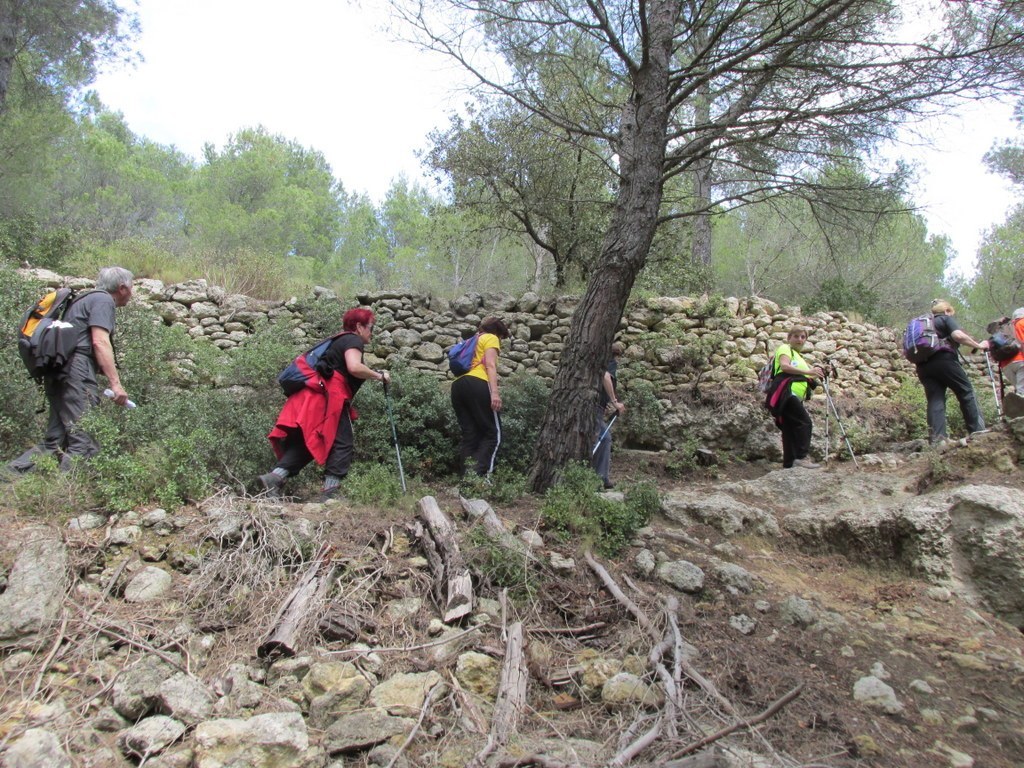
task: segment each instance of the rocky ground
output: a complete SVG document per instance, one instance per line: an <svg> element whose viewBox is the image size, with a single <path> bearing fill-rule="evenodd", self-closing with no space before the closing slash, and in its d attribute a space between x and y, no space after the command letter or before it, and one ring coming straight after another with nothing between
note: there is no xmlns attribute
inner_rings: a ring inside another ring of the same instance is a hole
<svg viewBox="0 0 1024 768"><path fill-rule="evenodd" d="M580 542L560 541L540 525L536 498L492 507L510 537L486 525L487 504L465 505L448 488L421 489L392 508L272 501L219 495L183 511L144 510L111 519L90 512L65 522L2 512L0 760L5 768L144 765L154 768L526 765L811 766L1020 766L1024 755L1024 502L1020 461L1024 446L1024 419L936 452L912 443L815 471L740 464L711 466L679 480L664 475L659 454L620 451L614 460L620 479L657 478L663 510L617 559L589 557ZM427 493L450 521L460 548L456 556L432 552L422 516ZM444 560L451 573L472 573L473 606L449 599L431 564Z"/></svg>

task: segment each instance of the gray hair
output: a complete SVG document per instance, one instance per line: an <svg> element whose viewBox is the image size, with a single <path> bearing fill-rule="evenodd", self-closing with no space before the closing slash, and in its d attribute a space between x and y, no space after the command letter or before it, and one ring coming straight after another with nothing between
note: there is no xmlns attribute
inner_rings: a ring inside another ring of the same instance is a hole
<svg viewBox="0 0 1024 768"><path fill-rule="evenodd" d="M1014 321L1024 318L1024 307L1020 307L1013 312L1012 317Z"/></svg>
<svg viewBox="0 0 1024 768"><path fill-rule="evenodd" d="M122 286L131 286L134 278L133 273L122 267L113 266L100 269L96 282L96 288L112 293L116 291Z"/></svg>

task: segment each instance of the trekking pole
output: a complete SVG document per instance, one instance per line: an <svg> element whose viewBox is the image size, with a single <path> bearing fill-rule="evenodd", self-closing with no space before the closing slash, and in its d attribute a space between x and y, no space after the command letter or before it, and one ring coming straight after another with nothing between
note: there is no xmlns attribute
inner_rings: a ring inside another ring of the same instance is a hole
<svg viewBox="0 0 1024 768"><path fill-rule="evenodd" d="M847 448L855 467L859 470L860 468L850 441L831 394L829 384L829 378L827 375L824 380L824 391L828 407L830 408L839 427ZM835 369L833 365L832 371L835 373ZM826 418L828 413L826 410Z"/></svg>
<svg viewBox="0 0 1024 768"><path fill-rule="evenodd" d="M996 386L995 379L993 372L990 355L987 349L984 352L989 376L992 387L993 393L998 415L1001 420L1003 417L1003 412L1001 402L1001 398ZM1000 377L1002 373L1000 369Z"/></svg>
<svg viewBox="0 0 1024 768"><path fill-rule="evenodd" d="M392 432L393 442L395 448L400 479L403 493L407 492L406 484L395 423L393 416L390 397L389 395L387 381L382 379L384 390L386 405L386 409Z"/></svg>
<svg viewBox="0 0 1024 768"><path fill-rule="evenodd" d="M984 351L986 361L988 377L992 386L998 416L1001 420L1003 416L1001 402L996 387L989 354L987 350ZM976 370L975 366L972 365L962 353L958 349L958 354L961 362L966 370ZM979 405L979 413L980 411L980 403Z"/></svg>
<svg viewBox="0 0 1024 768"><path fill-rule="evenodd" d="M599 437L592 450L591 455L593 458L601 443L612 427L618 416L617 412L608 423Z"/></svg>

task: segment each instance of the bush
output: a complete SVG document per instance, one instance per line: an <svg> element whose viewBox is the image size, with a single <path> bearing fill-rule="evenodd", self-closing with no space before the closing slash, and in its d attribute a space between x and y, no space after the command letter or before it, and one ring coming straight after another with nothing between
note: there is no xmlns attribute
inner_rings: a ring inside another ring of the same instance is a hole
<svg viewBox="0 0 1024 768"><path fill-rule="evenodd" d="M500 467L515 473L525 473L531 468L540 430L550 395L550 387L544 379L532 374L516 374L501 382L502 408L501 418L502 432L499 454Z"/></svg>
<svg viewBox="0 0 1024 768"><path fill-rule="evenodd" d="M397 363L391 367L392 382L388 389L392 414L400 448L403 466L407 475L423 478L449 476L456 471L458 427L447 394L434 378L403 363ZM356 436L355 447L357 460L396 467L396 455L384 389L379 383L368 381L360 389L354 404L359 415L355 424Z"/></svg>
<svg viewBox="0 0 1024 768"><path fill-rule="evenodd" d="M514 599L530 599L535 595L538 585L537 577L531 569L529 560L524 556L502 546L490 539L482 527L478 526L471 529L467 538L469 546L467 557L476 574L486 586L496 590L504 588L509 590L510 596Z"/></svg>
<svg viewBox="0 0 1024 768"><path fill-rule="evenodd" d="M582 463L572 463L565 468L557 484L546 492L541 509L541 518L544 524L564 537L571 535L578 536L586 546L592 544L602 555L613 556L626 546L639 528L646 524L660 505L656 489L650 484L640 484L627 489L624 502L611 500L597 493L598 481L591 467Z"/></svg>
<svg viewBox="0 0 1024 768"><path fill-rule="evenodd" d="M661 424L662 408L656 396L654 384L642 379L637 379L630 382L628 387L624 386L621 396L626 406L626 418L616 423L618 434L622 445L638 448L660 449L663 444Z"/></svg>
<svg viewBox="0 0 1024 768"><path fill-rule="evenodd" d="M378 506L395 504L402 496L401 482L396 468L379 464L354 466L344 483L343 494L353 501L366 505L373 504Z"/></svg>

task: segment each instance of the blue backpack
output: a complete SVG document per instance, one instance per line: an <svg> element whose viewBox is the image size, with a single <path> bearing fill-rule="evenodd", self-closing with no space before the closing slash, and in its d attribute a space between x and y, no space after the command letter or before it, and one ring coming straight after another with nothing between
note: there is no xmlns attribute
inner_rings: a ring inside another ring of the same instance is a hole
<svg viewBox="0 0 1024 768"><path fill-rule="evenodd" d="M278 381L286 396L291 396L308 386L318 388L318 379L326 375L318 369L318 364L334 340L341 336L352 332L344 331L319 342L313 347L304 353L297 356L278 376Z"/></svg>
<svg viewBox="0 0 1024 768"><path fill-rule="evenodd" d="M447 352L447 356L450 370L456 376L461 376L469 372L472 367L473 359L475 355L479 338L479 334L474 335L461 341L452 346Z"/></svg>

